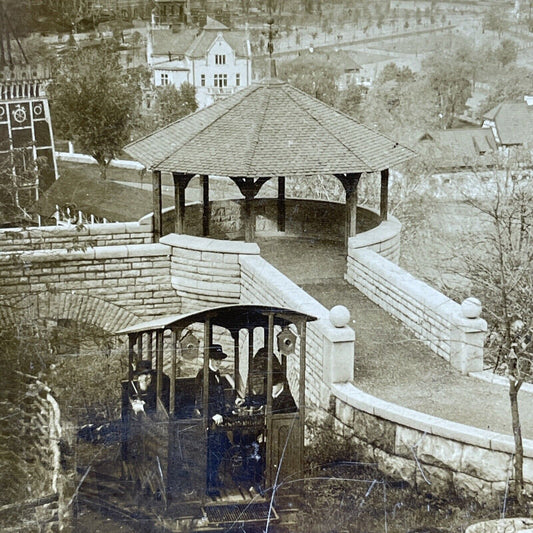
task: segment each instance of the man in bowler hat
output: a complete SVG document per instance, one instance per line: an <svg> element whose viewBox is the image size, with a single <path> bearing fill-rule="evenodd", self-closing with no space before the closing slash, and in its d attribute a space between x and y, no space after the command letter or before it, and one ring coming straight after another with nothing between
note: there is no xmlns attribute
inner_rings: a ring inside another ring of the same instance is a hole
<svg viewBox="0 0 533 533"><path fill-rule="evenodd" d="M218 427L223 423L225 415L230 412L231 406L226 402L225 391L231 389L229 381L220 374L221 362L228 357L223 351L222 346L218 344L213 344L209 347L208 406L208 416L209 424L207 438L207 494L213 497L221 495L218 489L221 485L218 475L218 470L225 452L230 446L230 442L225 431ZM197 390L196 403L196 410L198 416L203 412L203 395L204 373L202 367L196 377Z"/></svg>

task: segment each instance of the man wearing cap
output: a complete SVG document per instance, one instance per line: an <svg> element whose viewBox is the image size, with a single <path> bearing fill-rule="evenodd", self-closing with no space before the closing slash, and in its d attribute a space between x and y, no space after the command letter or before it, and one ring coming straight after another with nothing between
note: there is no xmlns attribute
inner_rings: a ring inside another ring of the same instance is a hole
<svg viewBox="0 0 533 533"><path fill-rule="evenodd" d="M208 418L212 423L208 429L207 442L207 493L212 496L220 495L218 488L221 484L218 478L218 469L226 451L230 446L230 442L226 433L215 428L223 424L224 416L231 411L231 406L226 402L225 391L231 389L229 381L220 374L221 362L228 357L223 351L222 346L218 344L214 344L209 347L208 406ZM196 377L197 390L196 403L196 411L199 416L203 410L203 393L204 373L202 367Z"/></svg>

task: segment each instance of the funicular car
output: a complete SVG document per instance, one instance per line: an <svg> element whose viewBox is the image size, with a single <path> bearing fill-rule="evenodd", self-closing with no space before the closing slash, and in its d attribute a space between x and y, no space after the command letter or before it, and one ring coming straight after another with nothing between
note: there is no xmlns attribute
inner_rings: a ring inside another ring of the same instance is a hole
<svg viewBox="0 0 533 533"><path fill-rule="evenodd" d="M118 334L127 334L129 339L129 376L123 381L122 408L122 458L124 475L133 482L141 493L161 501L166 519L175 530L200 531L264 531L266 522L280 529L294 517L302 487L305 404L306 325L317 318L291 309L260 305L230 305L184 315L168 316L126 328ZM223 406L215 405L215 390L223 389ZM215 375L215 367L220 367L221 377ZM278 408L282 395L286 401Z"/></svg>

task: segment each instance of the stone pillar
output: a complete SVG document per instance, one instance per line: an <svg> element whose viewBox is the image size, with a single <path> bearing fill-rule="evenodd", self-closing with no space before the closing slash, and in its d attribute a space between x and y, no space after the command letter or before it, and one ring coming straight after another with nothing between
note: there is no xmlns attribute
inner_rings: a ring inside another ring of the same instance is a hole
<svg viewBox="0 0 533 533"><path fill-rule="evenodd" d="M459 315L454 318L450 333L450 362L451 366L465 374L472 372L481 372L483 369L483 350L485 338L487 331L487 324L485 320L480 318L481 310L481 303L476 298L467 298L461 305L461 310Z"/></svg>
<svg viewBox="0 0 533 533"><path fill-rule="evenodd" d="M329 390L334 383L339 383L354 382L355 331L349 326L350 318L350 312L343 306L336 306L331 309L329 316L329 321L324 321L323 339L322 374L325 389L322 393L322 404L326 407L329 400Z"/></svg>

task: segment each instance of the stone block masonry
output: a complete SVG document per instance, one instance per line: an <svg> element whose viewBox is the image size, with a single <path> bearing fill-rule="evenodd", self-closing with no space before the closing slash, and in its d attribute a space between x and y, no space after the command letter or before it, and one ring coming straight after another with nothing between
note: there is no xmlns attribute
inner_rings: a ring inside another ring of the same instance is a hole
<svg viewBox="0 0 533 533"><path fill-rule="evenodd" d="M353 247L350 241L345 279L382 308L397 318L434 352L448 361L455 368L463 373L478 372L483 369L483 346L487 325L485 321L479 318L469 319L463 316L460 305L423 282L418 280L395 264L371 249L362 249Z"/></svg>
<svg viewBox="0 0 533 533"><path fill-rule="evenodd" d="M310 322L307 327L306 380L306 406L316 409L328 404L332 385L336 382L347 382L353 380L353 366L355 334L350 327L336 328L330 323L328 310L283 274L259 256L241 256L240 260L241 270L241 303L263 304L289 308L318 317L317 321ZM291 377L292 370L299 366L289 358L288 367L289 381L293 395L297 398L298 376Z"/></svg>
<svg viewBox="0 0 533 533"><path fill-rule="evenodd" d="M157 316L179 312L181 308L181 298L171 286L170 265L170 247L161 244L94 247L81 251L52 250L0 253L0 297L2 301L2 323L16 322L16 316L22 309L42 318L70 318L97 325L112 332L132 322Z"/></svg>
<svg viewBox="0 0 533 533"><path fill-rule="evenodd" d="M236 304L240 302L241 286L241 268L239 263L240 257L258 255L260 250L257 244L237 241L229 241L182 235L171 234L164 237L159 241L171 248L170 267L172 286L182 299L183 312L192 311L213 306Z"/></svg>
<svg viewBox="0 0 533 533"><path fill-rule="evenodd" d="M427 492L448 497L453 493L485 503L493 504L501 501L508 487L506 483L514 478L512 461L514 450L513 438L490 431L474 428L421 413L390 403L365 393L349 383L333 385L334 408L332 412L336 434L352 442L361 461L376 462L381 470ZM524 478L528 495L533 494L533 441L524 439Z"/></svg>
<svg viewBox="0 0 533 533"><path fill-rule="evenodd" d="M5 252L17 252L28 250L65 249L70 251L87 249L89 247L148 244L152 242L152 234L151 219L147 218L137 222L96 224L63 226L46 226L25 229L17 228L0 229L0 251Z"/></svg>

